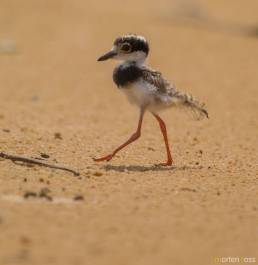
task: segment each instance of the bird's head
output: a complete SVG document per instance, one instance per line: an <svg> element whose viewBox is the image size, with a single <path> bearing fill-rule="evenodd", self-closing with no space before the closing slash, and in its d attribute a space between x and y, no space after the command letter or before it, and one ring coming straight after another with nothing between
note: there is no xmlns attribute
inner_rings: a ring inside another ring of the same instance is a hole
<svg viewBox="0 0 258 265"><path fill-rule="evenodd" d="M144 37L132 34L128 34L128 35L123 36L116 39L111 50L99 58L98 57L98 61L103 61L111 58L128 62L135 62L139 64L142 64L145 60L149 52L149 47L148 43Z"/></svg>

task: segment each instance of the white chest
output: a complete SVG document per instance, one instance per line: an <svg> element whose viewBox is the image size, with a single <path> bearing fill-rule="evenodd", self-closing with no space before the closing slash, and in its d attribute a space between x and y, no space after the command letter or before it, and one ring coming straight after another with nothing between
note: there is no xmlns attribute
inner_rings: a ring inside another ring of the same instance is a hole
<svg viewBox="0 0 258 265"><path fill-rule="evenodd" d="M151 105L154 103L155 95L157 92L157 91L156 87L150 84L149 84L143 80L140 80L131 85L127 88L123 89L124 93L126 94L128 98L131 103L140 106L147 105Z"/></svg>

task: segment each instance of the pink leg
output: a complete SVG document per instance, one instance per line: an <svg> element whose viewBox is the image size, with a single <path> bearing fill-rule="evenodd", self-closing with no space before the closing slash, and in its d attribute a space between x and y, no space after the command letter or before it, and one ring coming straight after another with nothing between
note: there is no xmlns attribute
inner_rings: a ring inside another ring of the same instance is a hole
<svg viewBox="0 0 258 265"><path fill-rule="evenodd" d="M140 112L140 116L137 129L136 132L132 134L132 135L125 143L121 145L110 154L106 156L99 158L95 159L94 157L94 161L98 161L96 162L103 161L110 161L116 154L117 153L122 149L139 138L141 135L141 128L144 114L145 110L143 107Z"/></svg>
<svg viewBox="0 0 258 265"><path fill-rule="evenodd" d="M152 113L157 120L158 120L160 127L162 133L164 138L167 154L167 162L159 164L163 166L168 166L172 165L173 160L172 157L171 152L169 146L167 134L166 126L164 122L157 114L153 113Z"/></svg>

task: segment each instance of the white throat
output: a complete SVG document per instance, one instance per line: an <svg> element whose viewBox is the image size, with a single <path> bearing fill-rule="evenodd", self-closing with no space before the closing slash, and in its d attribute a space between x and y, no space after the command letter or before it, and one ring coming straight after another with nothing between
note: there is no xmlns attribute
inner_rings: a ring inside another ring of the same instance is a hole
<svg viewBox="0 0 258 265"><path fill-rule="evenodd" d="M117 57L118 60L121 60L127 63L134 62L138 65L143 65L146 59L146 53L145 53L142 51L136 51L134 52L133 52L129 54L119 54Z"/></svg>

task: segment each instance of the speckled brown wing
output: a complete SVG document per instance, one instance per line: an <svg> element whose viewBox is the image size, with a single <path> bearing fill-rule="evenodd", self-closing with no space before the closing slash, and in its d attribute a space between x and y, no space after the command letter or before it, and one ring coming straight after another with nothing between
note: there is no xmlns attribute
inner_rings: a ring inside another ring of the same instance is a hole
<svg viewBox="0 0 258 265"><path fill-rule="evenodd" d="M142 70L142 76L143 80L150 84L155 86L157 88L157 92L162 94L166 94L170 96L172 96L173 92L176 90L173 84L172 86L167 80L163 78L161 73L157 71L147 68L144 67Z"/></svg>
<svg viewBox="0 0 258 265"><path fill-rule="evenodd" d="M144 81L154 86L157 90L156 96L155 98L157 102L164 102L165 101L166 103L170 101L171 105L175 105L179 106L184 107L184 109L190 110L193 115L196 119L200 119L204 117L208 117L208 113L206 109L204 104L198 101L189 94L182 92L178 91L174 85L170 83L165 79L163 78L161 73L151 69L144 67L142 70L142 77ZM168 101L163 99L167 99L170 98Z"/></svg>

